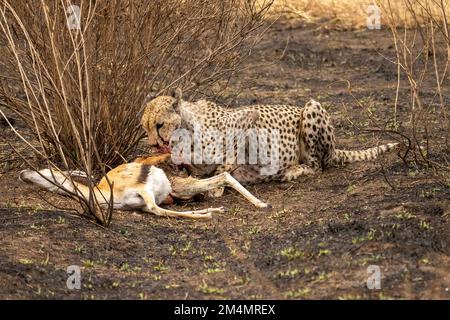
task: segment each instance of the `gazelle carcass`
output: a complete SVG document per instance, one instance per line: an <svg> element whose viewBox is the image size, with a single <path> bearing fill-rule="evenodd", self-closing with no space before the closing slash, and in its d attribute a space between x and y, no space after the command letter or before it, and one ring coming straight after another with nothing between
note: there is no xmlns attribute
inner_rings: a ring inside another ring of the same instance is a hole
<svg viewBox="0 0 450 320"><path fill-rule="evenodd" d="M224 212L223 207L211 208L200 210L179 212L162 208L159 205L169 198L189 199L198 194L226 187L232 187L258 208L267 208L271 206L261 201L254 196L227 172L205 179L197 179L190 177L167 176L164 171L154 165L165 161L171 155L169 154L159 156L142 159L137 162L122 164L108 172L94 188L94 194L99 204L107 206L111 197L111 191L110 184L112 184L113 200L113 208L123 210L140 210L162 216L198 219L210 219L213 212ZM20 173L20 180L34 185L52 192L64 195L76 194L86 199L90 197L89 187L70 178L70 174L62 171L44 169L39 171L25 170Z"/></svg>

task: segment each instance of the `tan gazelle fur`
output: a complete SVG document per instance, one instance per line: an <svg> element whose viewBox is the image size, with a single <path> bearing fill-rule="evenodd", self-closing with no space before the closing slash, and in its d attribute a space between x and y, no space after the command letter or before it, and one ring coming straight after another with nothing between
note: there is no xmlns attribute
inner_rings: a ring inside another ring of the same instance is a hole
<svg viewBox="0 0 450 320"><path fill-rule="evenodd" d="M198 194L224 187L232 187L258 208L266 208L270 206L256 198L228 173L224 173L207 179L202 179L174 177L168 178L163 170L153 165L167 160L170 154L152 157L135 162L120 165L107 173L107 178L103 177L94 189L95 197L100 205L108 205L111 195L110 182L113 186L113 208L123 210L140 210L162 216L198 219L210 219L213 212L224 212L223 207L181 212L164 209L159 206L169 197L189 199ZM88 186L73 181L68 174L57 170L44 169L39 171L25 170L20 173L20 180L62 195L77 194L89 200L90 194Z"/></svg>

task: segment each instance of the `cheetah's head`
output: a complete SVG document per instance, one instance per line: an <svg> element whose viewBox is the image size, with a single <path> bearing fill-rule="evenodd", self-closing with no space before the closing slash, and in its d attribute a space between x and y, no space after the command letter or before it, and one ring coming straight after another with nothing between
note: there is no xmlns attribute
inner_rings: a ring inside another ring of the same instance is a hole
<svg viewBox="0 0 450 320"><path fill-rule="evenodd" d="M144 114L141 120L141 125L148 134L149 144L152 146L157 146L161 148L168 146L173 132L181 126L181 117L179 113L179 107L181 103L181 90L177 89L173 96L160 96L153 99L146 105Z"/></svg>

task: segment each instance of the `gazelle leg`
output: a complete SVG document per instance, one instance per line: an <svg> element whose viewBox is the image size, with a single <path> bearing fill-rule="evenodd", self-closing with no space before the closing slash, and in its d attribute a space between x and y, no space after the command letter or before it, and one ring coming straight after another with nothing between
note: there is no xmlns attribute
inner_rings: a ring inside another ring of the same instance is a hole
<svg viewBox="0 0 450 320"><path fill-rule="evenodd" d="M194 196L194 195L206 192L219 188L229 187L233 188L258 208L268 208L270 205L261 201L254 196L235 179L227 171L218 175L205 179L195 179L191 177L187 178L177 178L172 181L172 195L179 198L188 199Z"/></svg>
<svg viewBox="0 0 450 320"><path fill-rule="evenodd" d="M227 172L221 174L225 177L227 186L231 187L237 191L258 208L271 208L271 205L267 203L263 202L257 198L252 194L244 187L233 177Z"/></svg>
<svg viewBox="0 0 450 320"><path fill-rule="evenodd" d="M181 212L164 209L158 206L155 201L154 195L145 191L140 193L139 193L144 200L147 206L146 211L153 213L159 216L178 217L182 218L199 219L211 219L212 216L211 213L216 212L223 212L224 210L222 207L218 208L210 208L199 210L189 211L185 211Z"/></svg>

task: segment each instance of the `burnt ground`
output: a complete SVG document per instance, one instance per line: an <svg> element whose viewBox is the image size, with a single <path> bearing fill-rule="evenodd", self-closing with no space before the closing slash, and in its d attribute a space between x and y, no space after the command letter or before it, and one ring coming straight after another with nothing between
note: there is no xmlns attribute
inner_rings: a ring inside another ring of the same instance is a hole
<svg viewBox="0 0 450 320"><path fill-rule="evenodd" d="M234 192L227 191L224 198L176 205L178 209L225 205L229 210L208 222L168 219L140 213L116 212L110 229L99 227L87 220L48 205L47 201L65 206L66 200L47 194L38 194L17 180L18 171L24 166L14 162L12 158L3 159L0 188L0 299L45 299L49 298L104 299L120 298L137 299L284 299L388 299L393 298L450 299L450 177L444 172L405 163L393 152L378 162L353 164L342 168L331 168L314 177L305 177L295 182L258 185L249 188L256 196L273 204L273 209L266 211L256 210ZM283 20L275 24L255 49L253 55L222 96L225 103L289 103L302 105L311 97L321 102L333 116L339 148L358 149L399 138L395 135L385 136L360 130L380 128L393 116L396 78L396 67L384 58L395 56L388 31L339 31ZM82 290L68 290L66 268L71 265L80 265L82 273ZM369 290L366 286L368 265L379 265L382 277L380 290ZM399 118L404 128L408 126L408 89L402 85L399 101ZM436 142L432 147L432 158L439 162L446 154L444 146ZM16 138L4 125L1 129L2 138L11 141ZM424 87L423 96L434 96L433 86ZM444 134L437 124L433 133L439 138ZM351 95L344 80L351 82ZM447 103L450 96L445 92Z"/></svg>

